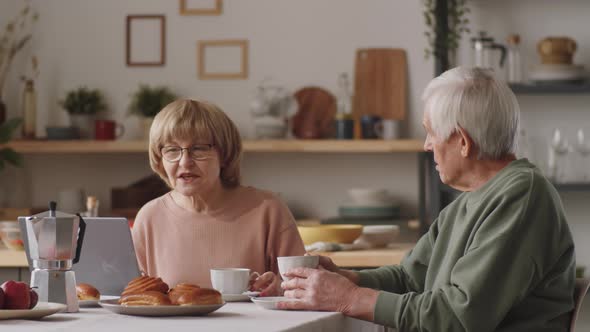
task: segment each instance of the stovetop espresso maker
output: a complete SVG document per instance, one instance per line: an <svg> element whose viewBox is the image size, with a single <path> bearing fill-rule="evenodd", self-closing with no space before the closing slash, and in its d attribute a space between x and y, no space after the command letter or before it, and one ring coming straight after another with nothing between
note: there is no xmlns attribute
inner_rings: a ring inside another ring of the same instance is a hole
<svg viewBox="0 0 590 332"><path fill-rule="evenodd" d="M86 224L80 215L72 215L56 211L56 202L49 202L50 210L33 216L19 217L19 222L29 262L33 268L30 285L37 288L40 301L63 303L67 305L66 312L79 312L78 299L76 293L76 284L75 273L72 269L72 265L79 262Z"/></svg>

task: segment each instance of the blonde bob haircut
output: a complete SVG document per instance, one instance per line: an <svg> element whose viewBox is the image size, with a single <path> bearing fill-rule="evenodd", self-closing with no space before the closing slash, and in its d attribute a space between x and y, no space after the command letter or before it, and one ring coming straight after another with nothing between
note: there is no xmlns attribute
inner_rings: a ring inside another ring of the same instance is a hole
<svg viewBox="0 0 590 332"><path fill-rule="evenodd" d="M242 153L242 141L236 126L224 112L214 104L199 100L179 99L165 106L155 117L149 132L149 156L151 169L156 173L171 187L163 166L161 148L175 140L184 140L194 142L205 142L212 144L218 155L221 167L220 178L222 185L226 188L233 188L240 185L240 165Z"/></svg>
<svg viewBox="0 0 590 332"><path fill-rule="evenodd" d="M478 150L478 159L498 160L516 152L518 132L520 123L520 109L515 95L506 84L495 77L492 70L478 67L457 67L445 72L431 81L425 89L422 98L425 103L425 111L430 120L432 129L437 137L445 141L459 128L463 128L470 136Z"/></svg>

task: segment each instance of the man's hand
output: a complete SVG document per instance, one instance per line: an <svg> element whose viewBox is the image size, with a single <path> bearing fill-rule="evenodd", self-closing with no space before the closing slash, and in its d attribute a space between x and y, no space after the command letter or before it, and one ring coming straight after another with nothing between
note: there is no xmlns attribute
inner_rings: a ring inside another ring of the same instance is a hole
<svg viewBox="0 0 590 332"><path fill-rule="evenodd" d="M279 296L282 294L282 290L280 286L281 279L276 275L270 271L260 275L251 275L252 278L250 282L250 290L255 291L259 291L261 292L259 296Z"/></svg>
<svg viewBox="0 0 590 332"><path fill-rule="evenodd" d="M377 299L378 292L373 290L359 287L350 280L338 273L327 271L323 269L297 268L287 271L286 276L292 279L282 282L281 287L285 290L284 295L290 298L298 299L299 301L281 302L276 305L280 309L309 310L332 311L338 311L348 315L368 320L372 320L374 307Z"/></svg>
<svg viewBox="0 0 590 332"><path fill-rule="evenodd" d="M329 257L323 256L319 256L319 266L324 269L331 272L337 273L345 277L355 284L358 284L359 280L358 274L356 272L348 270L340 269Z"/></svg>

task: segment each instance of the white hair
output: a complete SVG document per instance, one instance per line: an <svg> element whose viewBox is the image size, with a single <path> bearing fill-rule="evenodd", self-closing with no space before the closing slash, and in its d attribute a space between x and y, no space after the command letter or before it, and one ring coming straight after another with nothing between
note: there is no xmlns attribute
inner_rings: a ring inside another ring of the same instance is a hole
<svg viewBox="0 0 590 332"><path fill-rule="evenodd" d="M514 94L506 84L495 77L491 69L477 68L457 67L445 72L431 81L426 88L422 96L425 106L425 113L429 117L432 129L436 136L443 140L447 140L459 127L463 128L469 135L478 149L478 159L499 159L509 154L515 154L517 146L517 134L519 129L520 111L518 103Z"/></svg>

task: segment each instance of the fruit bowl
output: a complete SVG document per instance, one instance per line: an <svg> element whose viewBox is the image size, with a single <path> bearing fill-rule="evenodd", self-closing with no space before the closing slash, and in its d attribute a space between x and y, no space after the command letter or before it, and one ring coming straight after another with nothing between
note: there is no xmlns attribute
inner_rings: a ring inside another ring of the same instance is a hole
<svg viewBox="0 0 590 332"><path fill-rule="evenodd" d="M336 224L332 225L298 226L298 230L305 245L309 245L318 242L345 243L351 243L361 235L363 229L363 225L347 224L341 224L339 225Z"/></svg>
<svg viewBox="0 0 590 332"><path fill-rule="evenodd" d="M17 223L14 223L14 225L7 226L5 223L0 230L0 236L5 246L10 249L15 250L20 250L20 251L24 250L24 243L22 239L20 229Z"/></svg>

